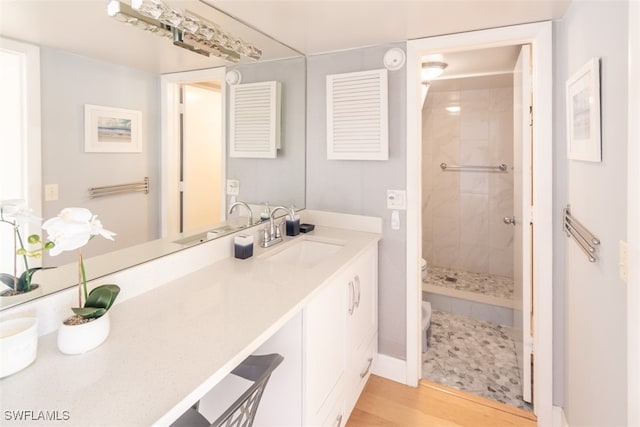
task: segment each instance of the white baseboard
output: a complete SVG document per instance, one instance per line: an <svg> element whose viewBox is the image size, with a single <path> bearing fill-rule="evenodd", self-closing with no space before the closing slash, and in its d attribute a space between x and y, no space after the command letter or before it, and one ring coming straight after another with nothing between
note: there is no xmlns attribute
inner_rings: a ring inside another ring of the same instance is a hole
<svg viewBox="0 0 640 427"><path fill-rule="evenodd" d="M374 367L373 372L374 374L399 383L406 384L406 360L399 359L386 355L378 353L377 357L377 361Z"/></svg>
<svg viewBox="0 0 640 427"><path fill-rule="evenodd" d="M556 427L569 427L564 412L562 408L557 406L552 406L553 412L553 426Z"/></svg>

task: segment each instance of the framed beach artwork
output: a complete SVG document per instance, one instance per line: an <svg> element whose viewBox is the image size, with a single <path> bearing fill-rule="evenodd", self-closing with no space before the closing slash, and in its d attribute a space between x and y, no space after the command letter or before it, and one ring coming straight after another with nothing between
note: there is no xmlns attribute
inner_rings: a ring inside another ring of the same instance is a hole
<svg viewBox="0 0 640 427"><path fill-rule="evenodd" d="M593 58L566 81L567 133L568 158L574 160L601 162L602 157L600 121L600 81L599 58Z"/></svg>
<svg viewBox="0 0 640 427"><path fill-rule="evenodd" d="M141 124L142 114L140 111L85 104L85 152L133 153L142 151L142 135Z"/></svg>

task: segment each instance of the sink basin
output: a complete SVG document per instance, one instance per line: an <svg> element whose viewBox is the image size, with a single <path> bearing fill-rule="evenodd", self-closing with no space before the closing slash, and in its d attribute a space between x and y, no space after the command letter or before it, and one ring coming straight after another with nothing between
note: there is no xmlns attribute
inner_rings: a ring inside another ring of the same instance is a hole
<svg viewBox="0 0 640 427"><path fill-rule="evenodd" d="M343 244L325 242L312 240L300 240L283 250L268 257L268 261L272 262L305 268L310 268L318 264L331 255L335 254L342 248Z"/></svg>

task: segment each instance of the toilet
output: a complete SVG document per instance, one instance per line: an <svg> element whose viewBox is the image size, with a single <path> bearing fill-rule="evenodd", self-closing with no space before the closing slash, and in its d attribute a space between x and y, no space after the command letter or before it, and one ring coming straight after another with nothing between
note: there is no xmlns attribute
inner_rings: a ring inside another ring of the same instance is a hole
<svg viewBox="0 0 640 427"><path fill-rule="evenodd" d="M422 301L422 352L425 353L428 349L428 337L432 310L430 302L426 301Z"/></svg>

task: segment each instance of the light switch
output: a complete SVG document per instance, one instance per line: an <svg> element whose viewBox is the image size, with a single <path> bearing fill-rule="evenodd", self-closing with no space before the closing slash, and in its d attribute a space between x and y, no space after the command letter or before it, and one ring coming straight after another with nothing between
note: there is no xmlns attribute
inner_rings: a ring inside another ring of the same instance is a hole
<svg viewBox="0 0 640 427"><path fill-rule="evenodd" d="M406 210L406 190L387 190L387 208L389 209Z"/></svg>
<svg viewBox="0 0 640 427"><path fill-rule="evenodd" d="M45 192L45 201L54 201L58 200L59 196L58 185L56 184L46 184L44 188Z"/></svg>
<svg viewBox="0 0 640 427"><path fill-rule="evenodd" d="M227 195L234 196L238 196L239 194L239 187L240 185L239 180L231 179L227 179L226 184L226 191Z"/></svg>

